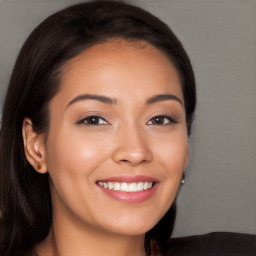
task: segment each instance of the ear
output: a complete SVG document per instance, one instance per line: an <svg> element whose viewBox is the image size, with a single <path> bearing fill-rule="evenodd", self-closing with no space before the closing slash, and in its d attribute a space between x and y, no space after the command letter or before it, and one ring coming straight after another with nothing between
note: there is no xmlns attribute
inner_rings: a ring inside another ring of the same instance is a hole
<svg viewBox="0 0 256 256"><path fill-rule="evenodd" d="M24 144L24 149L26 157L28 161L34 168L37 172L42 173L42 174L47 172L47 167L45 159L45 153L44 136L43 134L39 134L34 131L32 122L29 118L25 118L23 122L22 131L23 140Z"/></svg>

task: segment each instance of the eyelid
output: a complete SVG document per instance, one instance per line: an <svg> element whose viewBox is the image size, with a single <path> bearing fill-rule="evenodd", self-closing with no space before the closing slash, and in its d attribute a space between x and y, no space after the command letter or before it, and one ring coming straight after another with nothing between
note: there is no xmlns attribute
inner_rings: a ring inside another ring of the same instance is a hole
<svg viewBox="0 0 256 256"><path fill-rule="evenodd" d="M89 113L85 115L76 122L78 124L82 124L86 125L90 126L89 125L93 126L106 125L110 124L102 114L98 113ZM86 120L90 118L91 118L94 117L104 120L105 123L106 121L106 124L86 124L85 121Z"/></svg>
<svg viewBox="0 0 256 256"><path fill-rule="evenodd" d="M170 125L177 124L178 122L177 117L176 119L175 115L165 114L159 114L155 115L152 117L150 119L147 123L147 124L153 120L151 119L158 118L165 118L169 120L170 121L166 124L148 124L151 125Z"/></svg>

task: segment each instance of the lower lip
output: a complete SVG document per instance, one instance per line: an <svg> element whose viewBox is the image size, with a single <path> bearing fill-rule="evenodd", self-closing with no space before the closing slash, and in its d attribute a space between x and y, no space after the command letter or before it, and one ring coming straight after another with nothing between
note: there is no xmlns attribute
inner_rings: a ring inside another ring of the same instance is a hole
<svg viewBox="0 0 256 256"><path fill-rule="evenodd" d="M126 192L118 191L107 189L101 186L98 187L104 192L104 193L113 198L120 201L127 203L140 203L145 201L151 198L156 192L158 187L158 183L157 183L151 188L146 190L135 192Z"/></svg>

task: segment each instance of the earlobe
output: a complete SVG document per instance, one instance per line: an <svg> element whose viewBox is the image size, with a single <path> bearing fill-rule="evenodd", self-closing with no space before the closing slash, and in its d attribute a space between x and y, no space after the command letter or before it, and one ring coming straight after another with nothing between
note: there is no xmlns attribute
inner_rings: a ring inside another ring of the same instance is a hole
<svg viewBox="0 0 256 256"><path fill-rule="evenodd" d="M22 131L23 140L24 146L24 150L26 157L28 161L38 173L46 173L47 171L47 166L45 160L45 151L44 138L43 134L39 134L34 131L32 122L29 118L25 118L23 122Z"/></svg>

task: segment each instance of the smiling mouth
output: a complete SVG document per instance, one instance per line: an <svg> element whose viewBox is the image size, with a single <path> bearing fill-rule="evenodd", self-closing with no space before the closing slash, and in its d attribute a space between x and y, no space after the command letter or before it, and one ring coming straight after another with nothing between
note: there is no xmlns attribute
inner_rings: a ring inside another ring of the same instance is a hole
<svg viewBox="0 0 256 256"><path fill-rule="evenodd" d="M97 184L103 188L115 191L128 192L138 192L147 190L151 189L154 185L156 183L147 181L145 182L134 182L130 183L124 182L108 182L98 181Z"/></svg>

